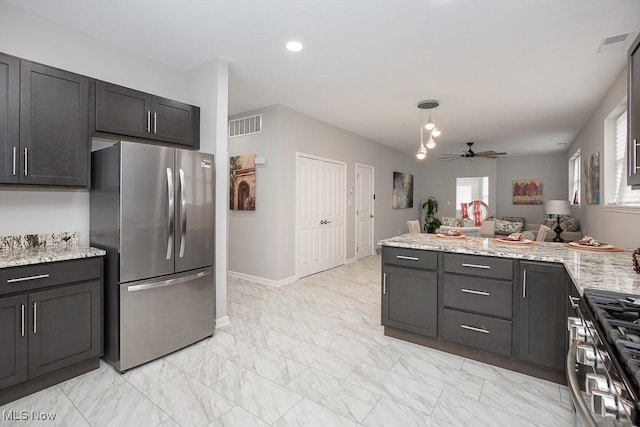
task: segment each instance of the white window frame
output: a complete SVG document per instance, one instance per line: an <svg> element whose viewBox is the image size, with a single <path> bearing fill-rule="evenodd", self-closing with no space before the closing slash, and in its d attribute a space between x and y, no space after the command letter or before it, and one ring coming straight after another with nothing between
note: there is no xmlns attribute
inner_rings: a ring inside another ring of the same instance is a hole
<svg viewBox="0 0 640 427"><path fill-rule="evenodd" d="M568 189L569 199L570 205L576 207L580 207L582 202L581 185L581 151L579 147L570 158L568 164L569 173L568 176ZM578 195L578 203L576 204L573 203L576 190Z"/></svg>
<svg viewBox="0 0 640 427"><path fill-rule="evenodd" d="M606 210L613 211L640 214L640 191L633 189L634 193L627 193L627 191L631 191L628 187L621 190L620 186L626 184L627 166L626 158L627 142L627 125L626 120L621 121L623 116L627 117L626 100L623 100L612 112L605 120L604 126L605 166L605 184ZM624 201L620 202L620 191L622 191L622 198L631 195L637 204L630 204Z"/></svg>

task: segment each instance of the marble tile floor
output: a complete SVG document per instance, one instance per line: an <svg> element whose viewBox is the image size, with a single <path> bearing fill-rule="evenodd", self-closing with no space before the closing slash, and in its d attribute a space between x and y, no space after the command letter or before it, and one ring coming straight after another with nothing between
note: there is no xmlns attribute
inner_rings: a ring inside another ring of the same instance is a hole
<svg viewBox="0 0 640 427"><path fill-rule="evenodd" d="M214 426L218 427L303 426L439 426L570 426L575 425L566 387L384 336L380 323L380 256L371 257L305 278L281 287L270 287L230 277L227 293L231 324L217 330L213 337L120 375L104 362L99 369L0 407L0 425L115 426ZM8 421L5 416L26 411L26 420ZM55 420L43 421L36 418L55 413Z"/></svg>

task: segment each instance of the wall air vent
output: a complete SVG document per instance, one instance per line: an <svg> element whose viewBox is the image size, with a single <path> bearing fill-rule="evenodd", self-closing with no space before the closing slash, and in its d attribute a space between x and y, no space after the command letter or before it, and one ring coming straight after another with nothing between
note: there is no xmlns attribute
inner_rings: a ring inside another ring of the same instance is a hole
<svg viewBox="0 0 640 427"><path fill-rule="evenodd" d="M622 48L626 44L627 40L631 39L631 33L625 33L621 34L610 36L603 38L597 50L598 53L608 51L614 50Z"/></svg>
<svg viewBox="0 0 640 427"><path fill-rule="evenodd" d="M252 134L261 133L262 127L262 114L257 115L230 120L229 121L229 131L228 135L230 139L231 138L248 135Z"/></svg>

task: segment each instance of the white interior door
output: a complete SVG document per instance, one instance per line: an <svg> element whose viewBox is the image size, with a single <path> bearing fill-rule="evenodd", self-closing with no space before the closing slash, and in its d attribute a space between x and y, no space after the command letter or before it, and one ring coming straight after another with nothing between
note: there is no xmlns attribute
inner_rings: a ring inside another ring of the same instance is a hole
<svg viewBox="0 0 640 427"><path fill-rule="evenodd" d="M297 200L297 277L302 277L335 267L344 263L345 239L345 174L346 166L342 163L299 155L297 159L297 181L298 185Z"/></svg>
<svg viewBox="0 0 640 427"><path fill-rule="evenodd" d="M373 244L374 234L374 167L361 164L356 164L356 260L373 254L374 242Z"/></svg>

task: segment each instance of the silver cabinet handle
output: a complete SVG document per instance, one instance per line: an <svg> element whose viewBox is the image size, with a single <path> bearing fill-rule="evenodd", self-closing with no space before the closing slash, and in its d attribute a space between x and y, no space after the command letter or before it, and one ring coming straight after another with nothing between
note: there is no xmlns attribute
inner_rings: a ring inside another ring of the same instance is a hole
<svg viewBox="0 0 640 427"><path fill-rule="evenodd" d="M24 175L27 176L28 174L28 148L24 148Z"/></svg>
<svg viewBox="0 0 640 427"><path fill-rule="evenodd" d="M157 114L155 111L153 114L153 133L156 134L157 132Z"/></svg>
<svg viewBox="0 0 640 427"><path fill-rule="evenodd" d="M488 296L490 296L490 293L485 291L481 291L469 289L462 288L464 289L461 289L461 292L466 293L477 295Z"/></svg>
<svg viewBox="0 0 640 427"><path fill-rule="evenodd" d="M21 304L21 336L24 337L25 335L25 305L23 304Z"/></svg>
<svg viewBox="0 0 640 427"><path fill-rule="evenodd" d="M185 174L183 169L179 169L180 195L180 211L181 229L180 244L179 253L179 257L183 257L185 249L186 241L187 212L187 204L185 186Z"/></svg>
<svg viewBox="0 0 640 427"><path fill-rule="evenodd" d="M13 152L12 171L12 175L15 176L16 174L16 167L17 151L17 147L14 146L13 148Z"/></svg>
<svg viewBox="0 0 640 427"><path fill-rule="evenodd" d="M152 112L148 111L146 113L146 123L147 121L146 128L146 132L150 133L151 131L151 113Z"/></svg>
<svg viewBox="0 0 640 427"><path fill-rule="evenodd" d="M37 302L34 302L33 305L34 315L33 333L36 334L37 334Z"/></svg>
<svg viewBox="0 0 640 427"><path fill-rule="evenodd" d="M483 269L490 269L491 267L487 265L481 265L475 264L463 263L462 266L465 267Z"/></svg>
<svg viewBox="0 0 640 427"><path fill-rule="evenodd" d="M32 276L24 277L9 279L7 281L8 284L26 281L41 279L50 277L49 276L49 274L43 274L39 275L36 275Z"/></svg>
<svg viewBox="0 0 640 427"><path fill-rule="evenodd" d="M526 294L527 276L527 272L525 269L523 272L523 280L522 297L523 299L526 298Z"/></svg>
<svg viewBox="0 0 640 427"><path fill-rule="evenodd" d="M383 276L383 294L386 294L387 292L387 286L386 282L387 278L387 273L384 273Z"/></svg>
<svg viewBox="0 0 640 427"><path fill-rule="evenodd" d="M166 168L167 190L167 218L168 233L167 246L166 259L171 259L172 255L174 234L174 183L172 169L170 168Z"/></svg>
<svg viewBox="0 0 640 427"><path fill-rule="evenodd" d="M580 298L569 295L568 297L569 301L571 307L575 309L578 308L578 304L580 300Z"/></svg>
<svg viewBox="0 0 640 427"><path fill-rule="evenodd" d="M408 260L415 261L419 261L419 259L418 257L414 257L408 256L397 255L396 257L397 259Z"/></svg>
<svg viewBox="0 0 640 427"><path fill-rule="evenodd" d="M633 158L632 156L633 162L633 173L636 173L639 168L637 165L638 148L640 145L637 140L638 139L634 138L633 143Z"/></svg>
<svg viewBox="0 0 640 427"><path fill-rule="evenodd" d="M490 332L489 330L482 328L475 327L463 324L459 326L464 329L469 330L476 332L484 333L485 334L489 334Z"/></svg>

